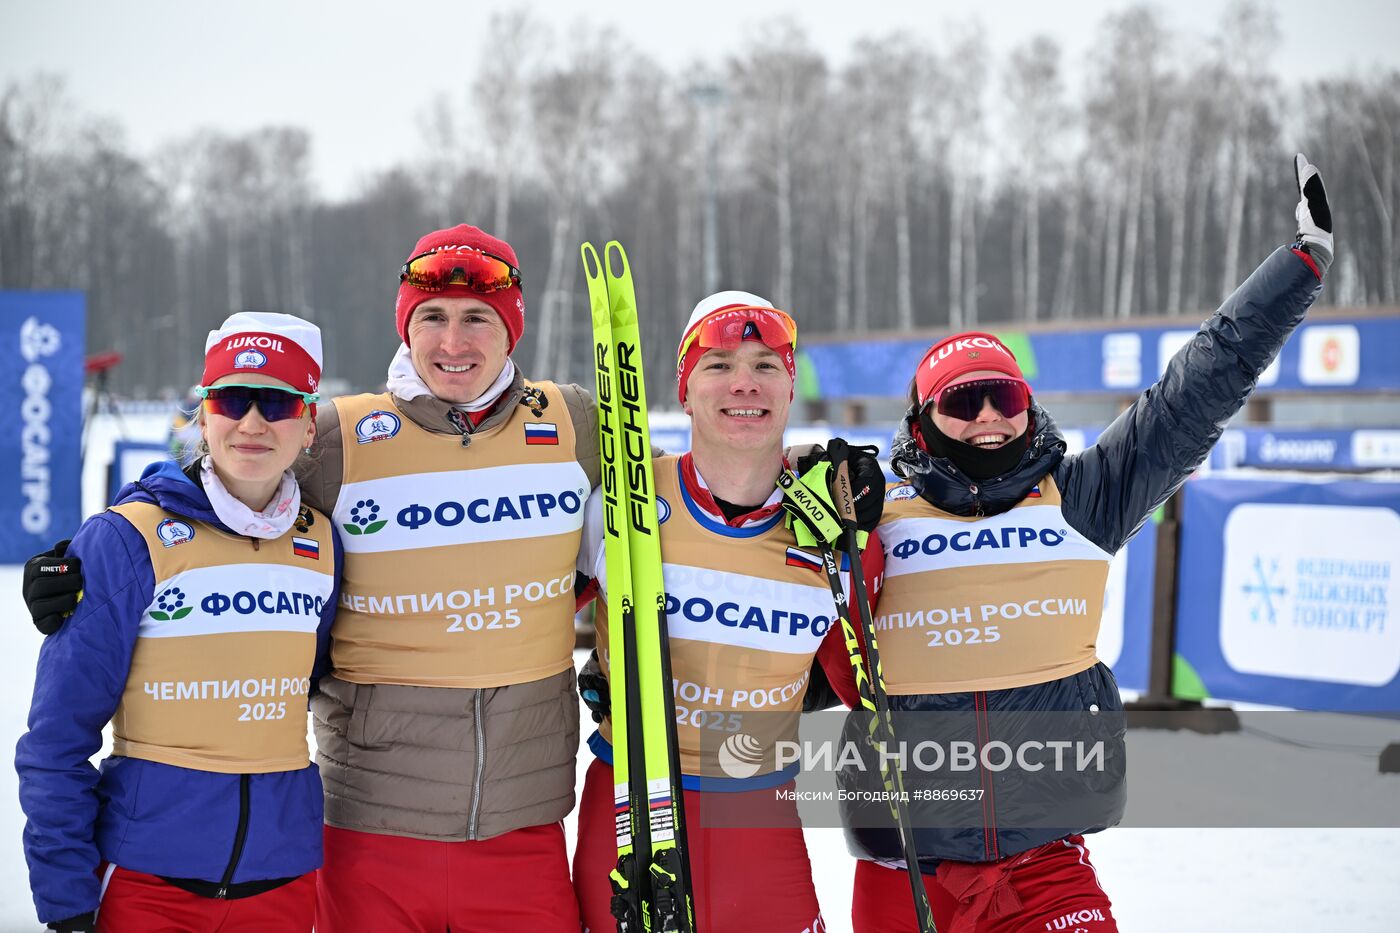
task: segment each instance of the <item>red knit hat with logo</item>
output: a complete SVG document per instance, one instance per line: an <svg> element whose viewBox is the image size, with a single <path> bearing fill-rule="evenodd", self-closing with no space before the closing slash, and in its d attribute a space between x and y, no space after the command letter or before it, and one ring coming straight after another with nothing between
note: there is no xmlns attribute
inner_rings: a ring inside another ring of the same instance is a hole
<svg viewBox="0 0 1400 933"><path fill-rule="evenodd" d="M965 332L945 338L932 346L921 360L915 377L919 404L923 407L943 389L952 384L965 374L978 371L995 371L1025 382L1024 377L1012 351L993 335L980 332Z"/></svg>
<svg viewBox="0 0 1400 933"><path fill-rule="evenodd" d="M425 291L401 281L396 302L396 328L405 345L409 343L407 324L414 308L433 297L444 296L477 298L492 307L504 323L508 336L508 354L513 351L523 332L524 318L523 291L518 285L488 293L478 292L465 285L450 285L439 291ZM460 224L453 227L428 233L419 240L406 261L427 253L451 247L468 247L489 254L518 268L519 263L512 246L474 226Z"/></svg>

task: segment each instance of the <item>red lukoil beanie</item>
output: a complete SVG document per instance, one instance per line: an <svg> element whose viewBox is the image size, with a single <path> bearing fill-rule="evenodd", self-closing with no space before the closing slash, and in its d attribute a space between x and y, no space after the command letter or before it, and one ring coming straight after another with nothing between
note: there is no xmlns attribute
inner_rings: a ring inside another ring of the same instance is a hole
<svg viewBox="0 0 1400 933"><path fill-rule="evenodd" d="M396 328L405 345L409 343L407 325L412 312L419 304L438 296L477 298L491 307L504 323L508 336L508 354L513 351L523 332L524 318L523 294L519 285L488 293L478 292L465 285L450 285L439 291L425 291L401 281L396 302ZM411 260L423 254L447 248L466 247L476 249L505 261L518 269L519 263L515 252L510 245L473 226L462 224L427 234L420 239L407 259Z"/></svg>
<svg viewBox="0 0 1400 933"><path fill-rule="evenodd" d="M1024 382L1024 377L1013 353L993 335L980 332L966 332L951 336L933 345L921 359L916 375L916 384L920 406L925 405L943 389L967 373L979 371L993 371L1002 373Z"/></svg>

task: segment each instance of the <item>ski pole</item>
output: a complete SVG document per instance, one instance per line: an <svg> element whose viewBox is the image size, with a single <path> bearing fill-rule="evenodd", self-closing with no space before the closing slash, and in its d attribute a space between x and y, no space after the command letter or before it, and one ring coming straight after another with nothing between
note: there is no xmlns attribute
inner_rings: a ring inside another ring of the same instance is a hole
<svg viewBox="0 0 1400 933"><path fill-rule="evenodd" d="M781 491L813 533L818 544L862 704L868 716L868 738L873 750L894 746L896 741L861 564L855 504L844 443L831 445L835 469L834 483L839 527L834 527L829 507L790 470L784 470L777 481ZM901 771L891 765L886 755L879 755L882 779L901 838L917 920L922 933L937 933L927 892L924 888ZM831 541L839 535L843 537L844 549L848 555L857 615L870 659L871 677L867 675L849 605Z"/></svg>

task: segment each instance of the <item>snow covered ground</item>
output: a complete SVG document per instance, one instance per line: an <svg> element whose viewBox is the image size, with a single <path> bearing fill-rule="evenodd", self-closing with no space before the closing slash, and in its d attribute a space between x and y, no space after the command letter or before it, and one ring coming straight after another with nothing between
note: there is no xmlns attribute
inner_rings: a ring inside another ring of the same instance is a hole
<svg viewBox="0 0 1400 933"><path fill-rule="evenodd" d="M1339 933L1386 933L1400 928L1400 830L1349 829L1345 830L1167 830L1115 829L1088 839L1102 882L1113 901L1121 929L1135 933L1216 933L1264 933L1307 928ZM19 592L20 568L4 567L0 569L0 620L0 744L7 762L0 770L0 933L40 929L34 917L20 841L23 818L17 805L16 778L9 763L15 743L24 728L40 637L30 625ZM838 829L808 830L808 843L828 931L848 931L852 865ZM590 754L580 750L580 782ZM1374 770L1375 763L1356 758L1356 768ZM1211 742L1206 736L1191 741Z"/></svg>

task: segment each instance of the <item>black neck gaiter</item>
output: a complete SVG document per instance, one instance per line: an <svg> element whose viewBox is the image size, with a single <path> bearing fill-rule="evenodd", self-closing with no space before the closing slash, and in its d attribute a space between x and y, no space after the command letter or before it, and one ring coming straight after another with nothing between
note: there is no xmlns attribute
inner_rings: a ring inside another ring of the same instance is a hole
<svg viewBox="0 0 1400 933"><path fill-rule="evenodd" d="M984 481L1004 475L1012 470L1019 464L1027 449L1029 438L1028 430L1000 447L990 449L977 447L949 437L939 430L934 424L930 414L927 410L919 415L920 428L927 450L932 456L949 459L960 471L973 480Z"/></svg>

